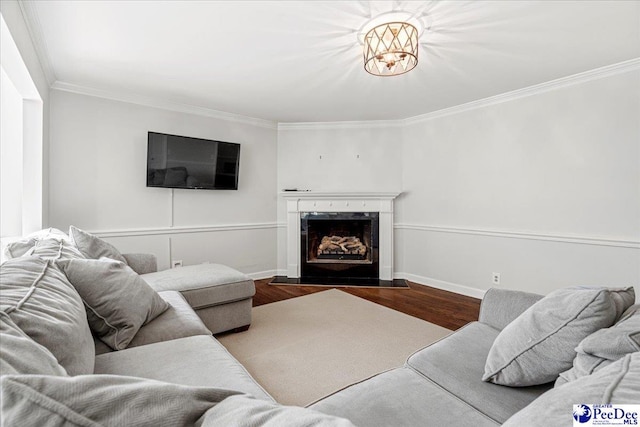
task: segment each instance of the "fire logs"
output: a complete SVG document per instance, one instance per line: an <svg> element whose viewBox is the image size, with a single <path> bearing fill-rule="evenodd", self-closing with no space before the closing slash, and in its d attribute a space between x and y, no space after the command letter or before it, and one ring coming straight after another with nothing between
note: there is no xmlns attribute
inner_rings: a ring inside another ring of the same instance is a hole
<svg viewBox="0 0 640 427"><path fill-rule="evenodd" d="M360 239L354 236L324 236L322 239L317 251L318 255L339 254L350 254L364 256L366 253L367 247L360 240Z"/></svg>

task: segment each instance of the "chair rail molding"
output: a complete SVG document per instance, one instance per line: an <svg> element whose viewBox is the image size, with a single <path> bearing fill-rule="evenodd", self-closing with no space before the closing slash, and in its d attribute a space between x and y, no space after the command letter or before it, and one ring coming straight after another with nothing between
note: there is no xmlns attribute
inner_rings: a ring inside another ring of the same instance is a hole
<svg viewBox="0 0 640 427"><path fill-rule="evenodd" d="M90 233L102 238L143 236L163 235L216 232L220 232L244 230L275 229L279 226L277 222L269 222L267 223L233 224L219 225L183 226L145 228L106 230L100 230L90 231Z"/></svg>
<svg viewBox="0 0 640 427"><path fill-rule="evenodd" d="M640 249L640 241L626 240L597 236L587 236L563 234L539 233L527 231L513 231L489 229L458 227L453 227L403 223L394 224L394 229L434 232L464 234L517 239L550 241L563 243L607 246L636 249Z"/></svg>

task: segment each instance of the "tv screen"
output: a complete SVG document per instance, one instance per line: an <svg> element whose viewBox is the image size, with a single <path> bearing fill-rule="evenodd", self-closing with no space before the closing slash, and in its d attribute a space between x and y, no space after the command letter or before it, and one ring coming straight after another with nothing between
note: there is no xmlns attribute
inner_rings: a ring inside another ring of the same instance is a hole
<svg viewBox="0 0 640 427"><path fill-rule="evenodd" d="M183 188L190 189L218 189L237 190L240 152L240 144L195 138L152 132L148 132L147 169L147 187Z"/></svg>

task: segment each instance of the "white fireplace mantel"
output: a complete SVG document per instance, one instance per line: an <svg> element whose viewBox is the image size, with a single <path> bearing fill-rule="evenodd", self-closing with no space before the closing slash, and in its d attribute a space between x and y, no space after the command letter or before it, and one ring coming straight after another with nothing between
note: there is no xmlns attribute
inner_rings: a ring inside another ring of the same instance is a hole
<svg viewBox="0 0 640 427"><path fill-rule="evenodd" d="M393 280L393 200L401 193L379 192L324 192L302 191L287 191L280 193L287 203L287 277L292 278L300 278L300 229L301 225L300 212L379 212L379 280Z"/></svg>

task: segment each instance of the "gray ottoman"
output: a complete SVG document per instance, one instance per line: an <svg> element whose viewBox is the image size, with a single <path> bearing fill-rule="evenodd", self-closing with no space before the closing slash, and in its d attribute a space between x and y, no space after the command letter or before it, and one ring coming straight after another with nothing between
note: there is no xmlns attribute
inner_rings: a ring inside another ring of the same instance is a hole
<svg viewBox="0 0 640 427"><path fill-rule="evenodd" d="M251 322L252 299L255 293L255 286L253 280L246 275L228 266L217 264L200 264L144 274L140 276L153 288L158 292L171 290L180 292L213 334L234 330L238 331L248 329Z"/></svg>

